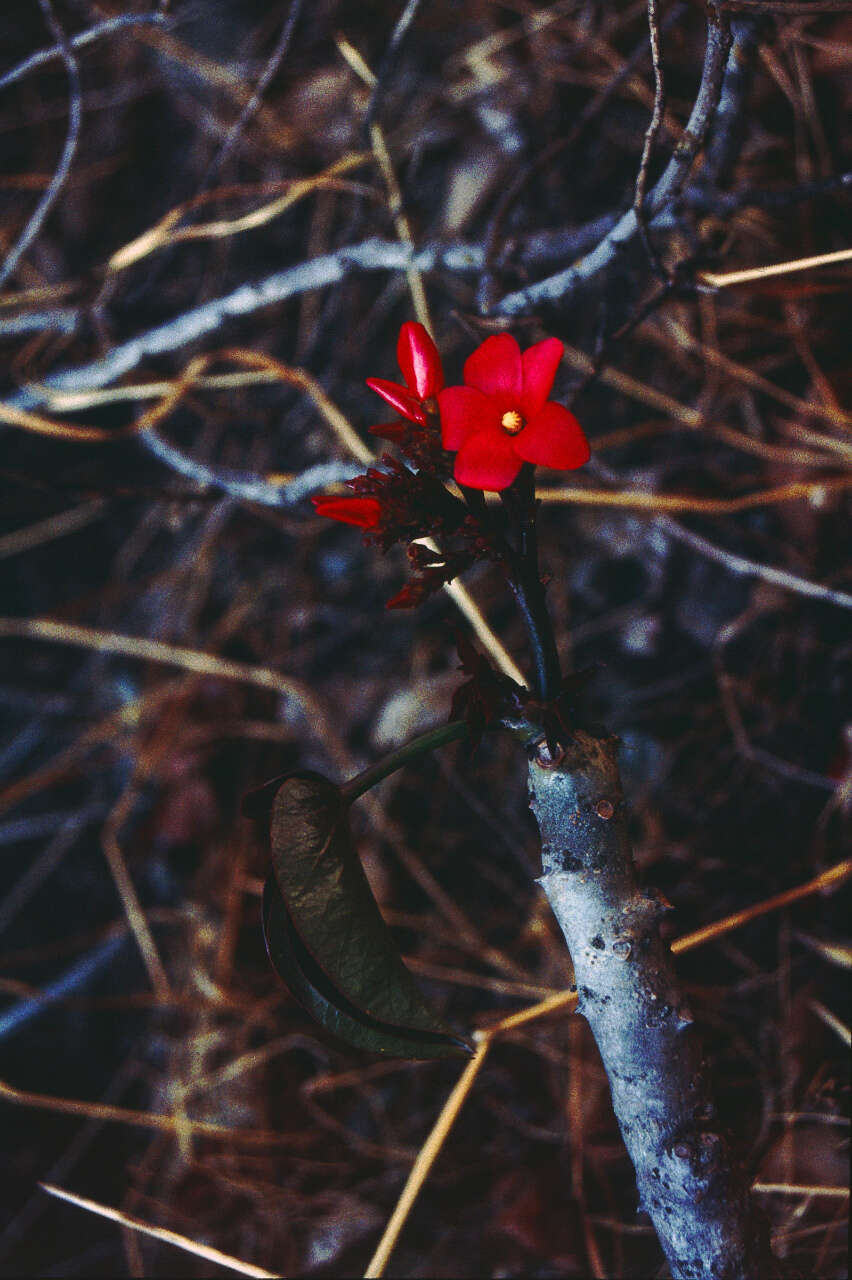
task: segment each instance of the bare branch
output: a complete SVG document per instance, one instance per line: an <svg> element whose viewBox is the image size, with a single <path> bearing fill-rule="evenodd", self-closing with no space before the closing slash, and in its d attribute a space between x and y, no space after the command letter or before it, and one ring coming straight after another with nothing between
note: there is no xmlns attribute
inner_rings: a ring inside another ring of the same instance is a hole
<svg viewBox="0 0 852 1280"><path fill-rule="evenodd" d="M0 268L0 287L12 276L20 260L38 235L45 220L58 197L68 177L77 147L82 117L82 96L78 62L61 26L55 16L50 0L38 0L46 22L60 49L60 55L65 65L68 82L69 101L67 130L62 152L51 180L24 228Z"/></svg>
<svg viewBox="0 0 852 1280"><path fill-rule="evenodd" d="M728 570L738 576L755 577L794 593L847 609L852 609L852 594L818 584L786 571L774 568L722 548L713 543L667 516L660 516L657 521L667 533L700 554L723 565Z"/></svg>
<svg viewBox="0 0 852 1280"><path fill-rule="evenodd" d="M729 28L712 9L708 24L704 62L700 86L687 126L665 170L646 202L649 225L668 211L672 202L681 192L693 163L707 135L720 94L730 43ZM561 301L582 283L588 282L608 267L638 232L638 222L635 211L632 207L591 253L569 268L523 289L505 296L494 306L494 313L500 315L522 314L542 303Z"/></svg>
<svg viewBox="0 0 852 1280"><path fill-rule="evenodd" d="M390 40L380 63L364 119L364 131L369 139L371 126L375 120L385 94L389 78L392 73L400 52L419 8L422 0L407 0L402 12L394 27Z"/></svg>
<svg viewBox="0 0 852 1280"><path fill-rule="evenodd" d="M655 80L655 91L652 115L644 139L642 155L636 181L633 208L640 234L650 263L656 274L666 277L659 259L650 239L644 208L648 172L653 148L662 123L665 103L665 86L661 55L657 0L648 0L648 15L650 46Z"/></svg>
<svg viewBox="0 0 852 1280"><path fill-rule="evenodd" d="M104 37L126 28L144 25L164 25L164 16L160 13L118 16L100 23L68 39L67 43L73 51L79 50ZM0 76L0 91L24 78L39 67L63 57L63 45L59 42L52 47L35 52L9 71Z"/></svg>
<svg viewBox="0 0 852 1280"><path fill-rule="evenodd" d="M172 471L204 489L213 489L224 493L237 500L278 508L292 507L319 489L350 479L362 469L356 463L329 463L310 468L287 484L272 483L252 473L223 468L214 468L185 454L151 429L140 433L138 439L145 449Z"/></svg>
<svg viewBox="0 0 852 1280"><path fill-rule="evenodd" d="M411 265L426 273L439 267L460 272L475 272L482 268L482 250L460 244L427 247L412 254L411 248L397 242L371 238L359 244L317 257L255 282L242 284L229 294L212 299L114 347L97 360L49 375L39 385L30 385L8 399L9 407L31 409L46 405L51 390L80 391L107 386L137 367L147 357L173 353L217 331L230 319L250 314L303 293L338 283L352 270L404 271Z"/></svg>
<svg viewBox="0 0 852 1280"><path fill-rule="evenodd" d="M237 144L242 134L260 106L265 91L287 54L302 8L303 0L292 0L291 5L278 40L266 63L249 100L245 104L237 120L229 131L222 145L203 178L201 188L205 188L212 178L223 166Z"/></svg>

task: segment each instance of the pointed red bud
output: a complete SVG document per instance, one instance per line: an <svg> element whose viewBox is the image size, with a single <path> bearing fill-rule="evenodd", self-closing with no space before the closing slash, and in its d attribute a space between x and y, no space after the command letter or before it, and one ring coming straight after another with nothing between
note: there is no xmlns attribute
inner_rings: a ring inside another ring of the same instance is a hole
<svg viewBox="0 0 852 1280"><path fill-rule="evenodd" d="M421 425L426 425L426 417L417 397L408 389L399 384L382 379L371 378L366 380L367 386L381 397L405 418Z"/></svg>
<svg viewBox="0 0 852 1280"><path fill-rule="evenodd" d="M407 386L421 401L433 397L445 386L440 356L433 340L422 323L408 322L401 326L397 347L397 358Z"/></svg>
<svg viewBox="0 0 852 1280"><path fill-rule="evenodd" d="M377 499L369 497L338 497L326 495L318 495L311 498L317 514L343 523L353 525L367 530L377 528L381 518L381 505Z"/></svg>

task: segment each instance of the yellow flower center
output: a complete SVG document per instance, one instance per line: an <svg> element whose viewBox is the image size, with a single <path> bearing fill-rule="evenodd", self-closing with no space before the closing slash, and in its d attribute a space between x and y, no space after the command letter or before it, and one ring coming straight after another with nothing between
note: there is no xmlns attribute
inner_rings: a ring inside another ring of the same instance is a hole
<svg viewBox="0 0 852 1280"><path fill-rule="evenodd" d="M501 421L502 428L510 435L515 435L519 433L525 425L524 420L520 414L515 410L510 410L503 415Z"/></svg>

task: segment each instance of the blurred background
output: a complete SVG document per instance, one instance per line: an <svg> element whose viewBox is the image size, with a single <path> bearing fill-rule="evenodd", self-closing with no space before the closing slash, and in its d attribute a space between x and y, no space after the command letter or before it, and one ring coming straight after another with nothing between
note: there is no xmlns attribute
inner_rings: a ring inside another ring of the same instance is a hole
<svg viewBox="0 0 852 1280"><path fill-rule="evenodd" d="M416 612L383 609L406 578L405 554L365 548L357 531L315 518L308 499L362 469L351 450L385 414L363 379L396 378L395 339L421 283L450 381L475 343L498 328L501 299L582 259L630 207L655 95L646 3L421 0L421 4L188 0L7 0L0 18L0 724L0 1274L52 1276L224 1276L219 1266L46 1196L44 1180L279 1274L361 1275L459 1066L374 1060L317 1030L268 969L258 917L266 857L239 811L243 792L295 766L346 778L416 732L445 721L460 676L453 604L441 593ZM706 152L656 224L584 285L520 308L510 326L523 346L551 333L568 347L553 396L572 406L593 444L593 465L567 477L542 473L541 556L565 667L594 668L587 710L619 734L638 865L673 903L672 938L808 881L848 858L852 786L849 261L713 287L712 276L849 249L850 16L843 4L730 6L733 46ZM490 1056L404 1229L389 1269L397 1276L649 1277L663 1265L648 1219L636 1216L633 1180L586 1023L554 1015L504 1034ZM846 1275L849 901L840 888L768 914L678 960L715 1072L723 1117L746 1146L758 1198L795 1275ZM538 888L537 832L525 804L525 763L511 742L489 734L475 751L457 743L395 775L355 810L357 844L383 911L431 1002L467 1033L568 985L571 963ZM706 29L703 5L668 2L658 15L666 96L647 176L652 190L688 120L701 78ZM496 634L526 673L524 632L498 574L482 565L464 581ZM419 274L404 270L407 237L424 253Z"/></svg>

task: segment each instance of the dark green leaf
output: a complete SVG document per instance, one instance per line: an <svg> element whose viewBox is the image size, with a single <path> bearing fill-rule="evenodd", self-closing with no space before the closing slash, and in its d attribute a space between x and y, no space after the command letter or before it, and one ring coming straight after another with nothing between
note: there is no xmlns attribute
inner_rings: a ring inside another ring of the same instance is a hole
<svg viewBox="0 0 852 1280"><path fill-rule="evenodd" d="M268 953L273 967L307 1011L328 1031L355 1047L386 1055L423 1059L461 1056L470 1050L463 1040L450 1038L443 1033L411 1032L387 1025L355 1008L331 987L326 976L303 944L293 925L276 881L271 877L266 884L263 897L263 929Z"/></svg>
<svg viewBox="0 0 852 1280"><path fill-rule="evenodd" d="M428 1008L404 964L375 901L359 860L350 845L348 810L337 787L320 775L308 773L288 778L276 793L271 816L272 866L289 923L289 967L298 967L302 987L311 987L311 1009L316 1013L319 998L327 1003L328 1012L318 1020L351 1042L386 1052L418 1057L432 1057L464 1052L468 1047ZM276 945L285 935L283 923L275 925ZM406 1048L390 1047L388 1036L406 1044ZM352 1023L359 1024L358 1040L352 1040ZM282 918L276 908L269 908L276 923ZM369 1047L363 1040L368 1031L372 1037ZM338 1020L334 1028L328 1018Z"/></svg>

